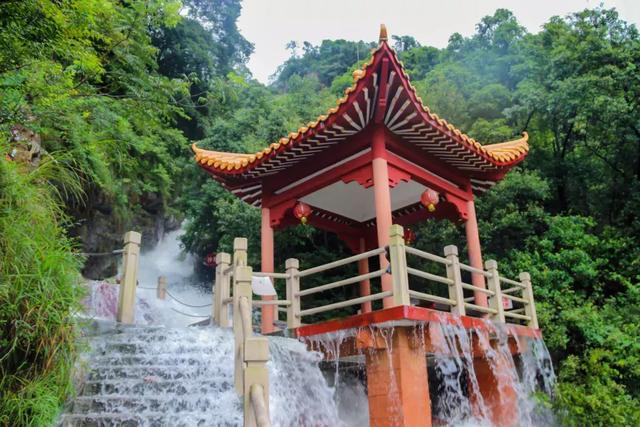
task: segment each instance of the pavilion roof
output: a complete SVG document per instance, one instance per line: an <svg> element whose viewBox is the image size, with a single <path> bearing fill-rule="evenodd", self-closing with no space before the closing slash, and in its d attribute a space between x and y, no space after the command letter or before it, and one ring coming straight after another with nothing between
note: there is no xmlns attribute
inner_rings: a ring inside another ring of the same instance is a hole
<svg viewBox="0 0 640 427"><path fill-rule="evenodd" d="M261 178L281 173L301 161L348 140L352 136L364 130L374 119L378 104L383 58L389 58L389 65L386 77L386 104L383 121L388 130L403 140L456 169L463 175L471 177L474 191L481 193L495 183L496 172L505 172L524 159L528 152L528 136L525 131L520 138L497 144L482 145L430 110L418 95L395 52L381 35L380 45L372 51L370 59L359 69L353 72L354 84L345 90L345 95L325 114L260 151L253 153L232 153L206 150L192 145L196 162L224 185L230 188L254 188ZM259 204L260 191L253 191L250 197L241 197L248 203Z"/></svg>

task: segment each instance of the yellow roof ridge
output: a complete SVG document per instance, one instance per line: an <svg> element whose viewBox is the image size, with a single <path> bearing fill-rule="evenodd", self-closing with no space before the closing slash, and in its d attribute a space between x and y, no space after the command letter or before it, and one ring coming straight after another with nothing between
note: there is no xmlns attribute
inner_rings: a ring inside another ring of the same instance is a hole
<svg viewBox="0 0 640 427"><path fill-rule="evenodd" d="M431 119L447 130L453 133L470 147L487 156L501 162L515 159L524 153L528 152L528 136L525 131L521 138L501 143L482 145L430 110L420 97L415 87L411 84L410 79L398 57L394 49L388 46L385 39L381 39L378 47L373 49L370 58L362 65L361 69L357 69L352 73L353 79L352 85L345 89L345 95L336 101L335 106L329 108L325 114L320 115L317 119L302 126L295 132L293 132L255 153L237 153L204 150L193 144L192 149L198 163L222 170L237 170L257 161L283 146L287 145L294 140L325 122L338 111L340 106L348 100L348 96L355 90L359 82L366 74L367 69L373 64L377 52L385 46L393 54L408 85L410 90L424 113Z"/></svg>
<svg viewBox="0 0 640 427"><path fill-rule="evenodd" d="M286 145L300 135L307 132L310 128L313 129L337 112L339 108L348 98L348 94L354 91L359 81L366 73L366 69L373 64L376 52L382 47L382 43L378 48L373 49L369 60L362 65L361 70L356 70L352 73L353 79L352 85L345 90L345 96L337 100L335 106L328 109L326 113L320 115L314 122L309 122L307 126L301 126L297 132L292 132L286 137L281 138L277 143L273 143L264 149L259 151L254 154L246 153L236 153L215 151L211 151L199 148L196 144L192 144L192 149L196 156L196 161L201 164L211 166L217 169L227 170L238 169L256 161L272 151L276 150L282 145Z"/></svg>

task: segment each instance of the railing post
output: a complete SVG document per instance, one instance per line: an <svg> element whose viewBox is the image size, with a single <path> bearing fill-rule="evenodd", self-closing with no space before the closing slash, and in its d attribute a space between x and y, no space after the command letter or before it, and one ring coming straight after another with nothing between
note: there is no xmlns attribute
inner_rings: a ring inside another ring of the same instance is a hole
<svg viewBox="0 0 640 427"><path fill-rule="evenodd" d="M248 300L249 316L251 315L252 293L251 283L252 275L252 268L245 266L236 266L234 270L233 307L233 326L235 342L235 359L234 379L236 390L241 396L244 392L243 388L244 352L244 341L246 336L252 333L252 331L243 331L243 325L242 312L240 306L240 299L245 298ZM248 324L251 325L250 319Z"/></svg>
<svg viewBox="0 0 640 427"><path fill-rule="evenodd" d="M291 330L295 329L301 326L301 320L299 316L300 310L300 298L297 294L300 290L300 279L298 275L299 271L299 263L298 259L295 259L287 259L285 263L286 272L288 276L286 280L286 298L289 302L287 309L287 328Z"/></svg>
<svg viewBox="0 0 640 427"><path fill-rule="evenodd" d="M269 384L267 363L269 359L269 352L268 339L264 337L251 337L246 339L245 344L245 358L246 366L243 379L244 383L244 427L252 427L270 425L269 408ZM254 408L252 402L252 393L261 393L263 396L257 396L257 401L253 402L258 404L260 408Z"/></svg>
<svg viewBox="0 0 640 427"><path fill-rule="evenodd" d="M497 311L492 317L495 320L505 324L505 318L504 314L503 301L497 263L495 260L487 260L485 263L485 268L490 275L488 279L488 289L494 293L489 299L489 307Z"/></svg>
<svg viewBox="0 0 640 427"><path fill-rule="evenodd" d="M124 236L123 271L120 287L117 315L117 321L122 323L133 324L135 317L135 303L138 268L139 257L141 238L141 234L134 231L129 231Z"/></svg>
<svg viewBox="0 0 640 427"><path fill-rule="evenodd" d="M410 305L408 276L403 227L399 225L395 224L390 227L390 239L389 243L390 261L393 288L393 306Z"/></svg>
<svg viewBox="0 0 640 427"><path fill-rule="evenodd" d="M518 275L521 282L525 287L524 292L524 297L529 303L524 305L525 310L525 314L530 317L528 324L529 327L537 329L539 328L533 293L532 288L531 278L529 272L522 272Z"/></svg>
<svg viewBox="0 0 640 427"><path fill-rule="evenodd" d="M453 283L449 287L449 298L455 301L456 305L451 308L451 313L462 316L466 314L464 295L462 285L461 273L457 246L453 245L449 245L444 248L444 254L449 263L446 267L447 276Z"/></svg>
<svg viewBox="0 0 640 427"><path fill-rule="evenodd" d="M230 275L224 272L231 266L231 258L230 254L221 252L216 255L216 269L214 295L214 300L212 317L217 325L221 327L229 327L229 312L228 308L230 306L224 302L230 295Z"/></svg>
<svg viewBox="0 0 640 427"><path fill-rule="evenodd" d="M234 251L233 256L233 263L234 267L241 266L247 266L247 258L248 242L246 238L241 238L239 237L234 239L234 243L233 247Z"/></svg>
<svg viewBox="0 0 640 427"><path fill-rule="evenodd" d="M158 279L157 286L157 290L156 294L158 299L162 299L163 301L166 297L167 285L167 278L164 276L159 276Z"/></svg>

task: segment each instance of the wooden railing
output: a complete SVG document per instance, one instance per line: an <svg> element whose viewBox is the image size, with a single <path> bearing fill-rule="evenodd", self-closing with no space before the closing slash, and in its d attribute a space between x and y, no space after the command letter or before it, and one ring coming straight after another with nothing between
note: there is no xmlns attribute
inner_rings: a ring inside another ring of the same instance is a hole
<svg viewBox="0 0 640 427"><path fill-rule="evenodd" d="M123 263L123 273L120 280L120 284L116 320L121 323L130 324L134 323L135 317L135 301L138 271L141 237L140 233L133 231L129 231L124 236Z"/></svg>
<svg viewBox="0 0 640 427"><path fill-rule="evenodd" d="M247 239L237 237L234 241L234 251L233 262L230 267L224 262L218 266L218 273L225 277L216 276L228 285L230 276L233 280L233 297L230 299L233 305L233 326L235 341L235 359L234 379L236 391L244 400L244 427L270 427L269 406L269 391L268 370L266 364L269 359L269 350L267 338L254 336L252 324L252 268L247 265ZM224 309L220 310L221 317L228 321L227 306L229 302L227 287L224 294L216 297L216 301L220 301ZM229 257L222 257L223 261Z"/></svg>
<svg viewBox="0 0 640 427"><path fill-rule="evenodd" d="M456 315L479 316L488 317L497 322L521 323L533 328L539 328L529 273L521 273L516 281L499 275L497 262L493 260L486 261L484 270L460 262L457 247L452 245L445 247L443 256L433 254L405 245L403 227L394 224L390 231L390 243L388 247L379 248L343 259L303 270L299 269L299 259L286 259L285 273L255 273L253 275L286 280L286 299L262 301L254 301L253 305L276 305L287 312L287 328L292 329L298 328L304 318L319 314L388 298L392 299L394 306L419 304L421 300L430 303L433 308L451 312ZM391 273L392 288L371 294L335 302L310 305L309 296L349 286L380 277ZM235 272L228 254L218 254L218 268L216 274L216 281L214 317L216 323L222 326L229 326L228 304L234 300L229 295L229 283ZM383 255L389 260L389 269L381 269L310 287L303 287L301 283L312 277L320 278L329 271ZM481 275L486 281L487 287L475 286L463 280L463 276ZM487 294L489 306L475 304L475 298L472 294ZM428 283L429 290L415 288L419 281ZM442 274L430 272L442 268ZM505 308L505 302L510 302L510 308ZM427 268L418 268L417 264ZM440 292L435 291L439 286Z"/></svg>

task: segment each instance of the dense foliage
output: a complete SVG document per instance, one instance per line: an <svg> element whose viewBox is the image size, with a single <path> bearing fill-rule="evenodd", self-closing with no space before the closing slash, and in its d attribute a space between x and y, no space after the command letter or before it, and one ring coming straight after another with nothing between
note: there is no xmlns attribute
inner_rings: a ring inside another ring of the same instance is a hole
<svg viewBox="0 0 640 427"><path fill-rule="evenodd" d="M351 82L351 71L367 58L374 43L327 39L318 46L289 44L292 54L266 87L252 79L244 64L254 48L237 30L240 0L194 0L178 1L106 0L30 0L1 2L0 17L0 125L2 156L16 148L42 146L37 161L0 160L0 385L0 424L48 425L69 386L68 370L73 358L73 328L68 316L77 302L76 278L79 266L65 231L89 211L112 211L114 220L124 224L136 216L145 200L154 199L186 220L185 248L199 255L230 248L233 236L248 236L252 263L259 261L259 212L230 195L191 162L187 141L220 151L256 151L323 113ZM560 379L554 406L565 425L637 425L640 418L640 253L637 242L640 232L640 41L636 28L620 20L614 10L594 9L550 20L537 35L528 33L506 9L482 19L471 38L453 34L446 49L422 46L409 35L391 39L422 98L435 111L484 144L506 140L527 130L532 148L526 162L476 202L485 256L498 259L503 270L512 276L524 269L532 273L541 324ZM310 265L338 258L348 253L336 237L305 226L277 233L277 263L294 254ZM417 247L439 253L446 244L466 245L458 224L427 222L419 227ZM30 145L16 138L16 129L30 136Z"/></svg>
<svg viewBox="0 0 640 427"><path fill-rule="evenodd" d="M71 1L27 0L2 2L0 10L0 213L0 425L50 426L69 390L75 351L75 326L71 316L79 301L80 258L73 254L74 243L67 238L70 227L85 213L100 208L114 213L114 220L125 222L136 214L140 198L155 194L168 200L177 170L173 157L186 150L186 140L172 123L180 111L180 99L188 95L188 82L170 79L157 73L156 50L150 42L153 28L175 25L180 3L168 0L122 2L109 0L85 0Z"/></svg>
<svg viewBox="0 0 640 427"><path fill-rule="evenodd" d="M559 375L558 393L555 402L560 420L567 425L636 425L640 419L640 379L639 288L640 184L640 93L640 40L636 28L620 20L614 10L586 10L564 18L552 18L538 34L529 34L508 10L500 10L479 22L476 33L468 39L454 33L445 49L422 46L410 36L394 37L392 41L422 98L436 112L484 143L508 140L527 130L530 135L531 152L524 164L477 202L485 257L499 259L502 270L513 276L524 269L532 273L542 326ZM319 46L289 44L293 55L280 67L270 91L247 79L233 80L234 95L203 143L213 148L249 150L268 143L321 113L350 82L350 70L363 58L362 49L369 44L340 41L325 41ZM202 182L193 194L186 195L188 216L194 220L188 225L187 246L201 253L218 248L229 249L231 235L243 234L258 242L259 213L228 196L211 182ZM294 250L300 259L318 261L338 258L341 245L319 231L295 229L278 236L276 253L280 264ZM418 247L437 253L449 242L464 247L464 232L450 223L427 223L418 228ZM257 246L250 253L259 254Z"/></svg>

